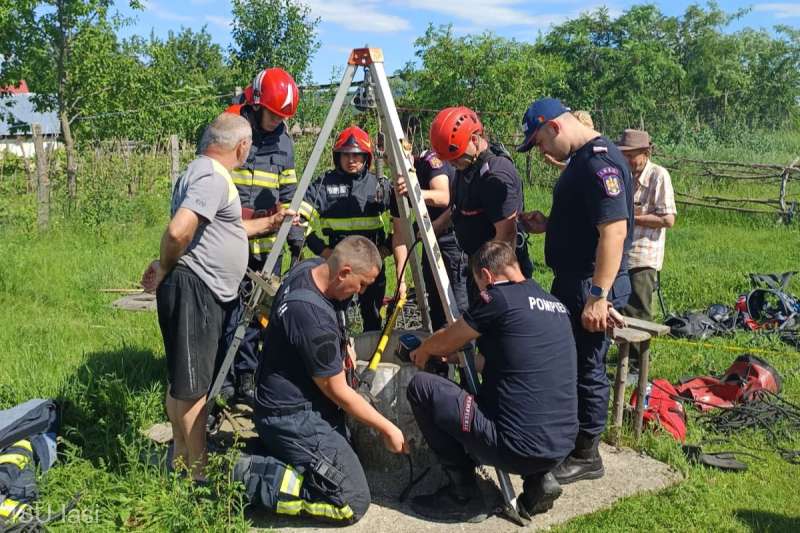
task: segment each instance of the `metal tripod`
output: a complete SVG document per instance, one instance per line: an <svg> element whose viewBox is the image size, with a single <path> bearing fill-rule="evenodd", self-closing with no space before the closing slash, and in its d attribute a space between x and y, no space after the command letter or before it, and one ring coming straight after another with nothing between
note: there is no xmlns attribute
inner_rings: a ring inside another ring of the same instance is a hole
<svg viewBox="0 0 800 533"><path fill-rule="evenodd" d="M413 224L416 220L422 242L444 310L448 323L454 322L458 311L454 295L416 174L411 156L403 148L404 134L384 68L382 50L375 48L361 48L352 50L340 85L298 185L289 209L298 211L309 185L315 174L320 157L343 106L357 69L365 68L367 79L373 84L379 116L386 127L386 151L392 176L396 181L399 176L405 180L409 198L397 198L400 217L404 220L405 238L410 254L415 254ZM275 295L278 284L271 274L288 235L292 220L285 220L280 228L262 271L250 278L254 280L254 290L209 395L209 402L218 394L245 332L263 298ZM516 507L516 496L508 474L498 468L496 472L504 502L503 515L522 526L530 522L520 516ZM462 370L462 384L470 394L476 395L478 381L475 369L473 348L459 353L459 364ZM420 306L425 306L425 294L420 262L417 257L411 258L412 272ZM429 320L427 309L420 307L425 323Z"/></svg>

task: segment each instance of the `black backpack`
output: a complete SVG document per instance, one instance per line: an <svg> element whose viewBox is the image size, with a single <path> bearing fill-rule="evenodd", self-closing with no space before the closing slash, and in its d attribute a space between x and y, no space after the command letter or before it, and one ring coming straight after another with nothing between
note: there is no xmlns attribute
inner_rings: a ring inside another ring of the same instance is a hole
<svg viewBox="0 0 800 533"><path fill-rule="evenodd" d="M671 315L665 320L664 324L670 327L670 332L672 336L696 340L703 340L713 336L727 334L731 332L735 323L735 317L732 318L728 315L720 315L715 312L715 305L709 308L712 313L708 311L690 311L680 315Z"/></svg>

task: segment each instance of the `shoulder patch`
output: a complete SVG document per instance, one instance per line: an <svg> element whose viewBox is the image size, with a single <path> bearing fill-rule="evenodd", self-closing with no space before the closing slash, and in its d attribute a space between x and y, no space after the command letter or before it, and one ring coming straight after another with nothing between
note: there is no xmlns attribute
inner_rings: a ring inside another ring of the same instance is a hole
<svg viewBox="0 0 800 533"><path fill-rule="evenodd" d="M620 170L617 168L612 166L608 166L600 169L597 173L597 175L608 197L616 197L622 192L622 184L620 180Z"/></svg>
<svg viewBox="0 0 800 533"><path fill-rule="evenodd" d="M488 304L489 303L494 299L491 295L487 290L484 290L479 293L480 297L483 302Z"/></svg>
<svg viewBox="0 0 800 533"><path fill-rule="evenodd" d="M439 169L443 167L444 165L442 161L435 155L433 155L428 159L429 165L430 165L432 169Z"/></svg>

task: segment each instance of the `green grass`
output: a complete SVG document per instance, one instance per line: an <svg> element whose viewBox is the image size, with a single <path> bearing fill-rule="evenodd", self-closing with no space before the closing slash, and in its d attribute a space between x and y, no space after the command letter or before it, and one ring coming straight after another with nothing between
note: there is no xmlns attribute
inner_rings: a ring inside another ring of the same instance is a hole
<svg viewBox="0 0 800 533"><path fill-rule="evenodd" d="M157 243L166 219L166 184L159 179L133 199L87 187L79 211L69 222L57 211L51 231L40 234L34 230L34 199L20 190L20 179L0 181L0 327L0 409L34 397L53 397L62 404L62 461L42 479L42 508L56 508L80 491L79 511L53 527L58 530L98 530L245 531L249 525L238 488L219 478L208 495L199 494L183 481L169 477L143 460L153 449L138 431L154 422L165 420L162 403L166 373L160 334L154 314L115 311L108 304L117 296L98 292L99 288L135 286L147 262L157 253ZM800 531L799 466L790 465L768 450L757 452L764 461L751 461L747 473L725 474L686 464L676 444L663 434L647 432L641 445L644 452L670 464L685 476L685 481L665 491L623 499L610 509L582 517L559 527L558 531ZM668 305L673 310L703 308L712 303L732 304L739 293L747 290L747 273L783 271L800 268L800 229L775 224L774 219L680 207L678 223L669 233L663 283ZM767 350L766 358L785 376L784 396L796 402L800 399L800 354L773 339L740 334L734 337L709 341L710 346L654 340L651 376L676 380L683 376L717 372L726 369L741 349ZM552 277L543 264L542 238L531 238L531 250L537 264L535 278L547 288ZM528 187L527 207L548 210L550 191L545 185ZM769 447L763 435L747 433L721 448ZM796 135L767 160L785 161L800 150ZM696 413L690 413L689 442L712 438L698 426ZM753 162L760 152L754 148L737 156ZM800 438L788 444L800 449ZM792 287L800 295L799 279Z"/></svg>

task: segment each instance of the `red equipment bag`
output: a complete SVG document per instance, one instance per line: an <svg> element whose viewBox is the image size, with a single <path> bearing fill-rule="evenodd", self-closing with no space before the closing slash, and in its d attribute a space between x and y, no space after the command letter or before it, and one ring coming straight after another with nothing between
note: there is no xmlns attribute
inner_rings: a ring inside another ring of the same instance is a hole
<svg viewBox="0 0 800 533"><path fill-rule="evenodd" d="M721 378L717 378L710 376L701 376L682 381L676 389L680 395L694 401L696 407L704 412L714 408L731 408L737 403L746 403L754 399L759 391L766 390L775 394L780 392L782 383L781 378L777 371L766 361L753 355L746 354L738 357Z"/></svg>
<svg viewBox="0 0 800 533"><path fill-rule="evenodd" d="M676 400L678 393L671 383L663 379L655 379L648 387L648 391L645 397L645 408L643 416L644 422L649 425L657 424L670 433L677 441L685 442L686 434L686 417L683 407L680 402ZM638 402L638 391L634 391L631 397L630 404L635 409Z"/></svg>

